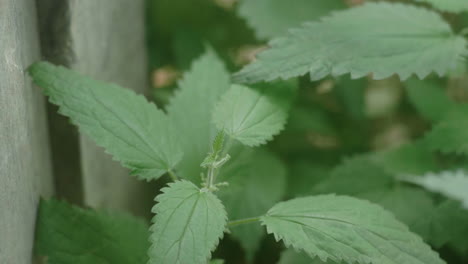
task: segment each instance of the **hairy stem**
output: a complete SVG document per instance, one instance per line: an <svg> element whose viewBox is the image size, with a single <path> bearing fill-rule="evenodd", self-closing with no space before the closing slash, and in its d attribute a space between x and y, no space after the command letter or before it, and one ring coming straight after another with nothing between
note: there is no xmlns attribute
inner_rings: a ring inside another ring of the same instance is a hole
<svg viewBox="0 0 468 264"><path fill-rule="evenodd" d="M247 218L243 219L235 220L228 222L227 227L231 227L239 225L246 224L259 221L260 219L260 217L253 217L251 218Z"/></svg>
<svg viewBox="0 0 468 264"><path fill-rule="evenodd" d="M171 170L169 170L168 173L171 179L174 181L178 180L178 176Z"/></svg>

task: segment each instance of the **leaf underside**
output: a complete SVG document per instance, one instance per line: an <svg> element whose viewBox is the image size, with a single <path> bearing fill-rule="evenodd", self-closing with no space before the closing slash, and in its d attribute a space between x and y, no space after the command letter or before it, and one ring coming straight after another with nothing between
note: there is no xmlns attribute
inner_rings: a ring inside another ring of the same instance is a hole
<svg viewBox="0 0 468 264"><path fill-rule="evenodd" d="M438 173L428 173L421 177L415 177L407 179L406 180L421 186L428 190L433 192L437 192L442 194L449 198L460 201L464 208L468 209L468 174L463 170L458 170L456 171L445 171Z"/></svg>
<svg viewBox="0 0 468 264"><path fill-rule="evenodd" d="M285 79L304 75L309 72L311 80L318 80L330 75L337 76L349 73L353 79L372 74L374 79L383 79L396 74L403 80L414 74L423 79L433 71L442 76L455 67L458 62L467 54L466 41L463 37L455 35L448 24L436 13L424 8L402 4L380 2L378 3L368 3L361 6L338 12L317 22L306 23L303 27L291 30L285 37L278 38L270 42L271 48L259 54L256 61L247 66L235 75L234 79L239 82L246 83L253 83L261 81L270 81L278 78Z"/></svg>

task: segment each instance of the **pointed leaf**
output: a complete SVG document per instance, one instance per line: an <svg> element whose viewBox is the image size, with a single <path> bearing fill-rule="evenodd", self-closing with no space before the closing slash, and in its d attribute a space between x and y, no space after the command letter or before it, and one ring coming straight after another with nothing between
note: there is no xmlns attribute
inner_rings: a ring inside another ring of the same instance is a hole
<svg viewBox="0 0 468 264"><path fill-rule="evenodd" d="M131 90L122 88L116 85L93 80L60 66L55 66L45 62L39 62L29 67L29 72L36 84L44 89L44 93L49 96L49 100L60 107L60 113L71 118L72 122L83 132L101 146L124 166L130 169L132 174L147 180L155 179L174 167L180 160L183 154L179 146L176 132L163 112L153 104L148 102L142 95L137 95Z"/></svg>
<svg viewBox="0 0 468 264"><path fill-rule="evenodd" d="M270 43L271 49L261 52L256 61L246 67L235 75L235 80L245 83L253 83L261 81L270 81L278 78L285 79L303 75L309 73L312 80L322 79L328 75L337 76L350 73L352 78L360 78L372 72L374 79L382 79L395 74L399 75L401 79L406 79L414 73L422 79L432 72L443 75L456 66L458 61L467 54L466 41L463 37L455 35L448 24L436 13L423 8L409 5L380 2L370 3L344 11L336 12L318 22L308 23L302 27L292 30L284 37L274 40Z"/></svg>
<svg viewBox="0 0 468 264"><path fill-rule="evenodd" d="M433 5L436 8L443 11L458 13L459 12L468 11L468 1L464 0L421 0L419 1L424 1L429 3Z"/></svg>
<svg viewBox="0 0 468 264"><path fill-rule="evenodd" d="M420 80L413 78L407 80L405 84L406 89L409 99L414 106L422 115L426 119L433 122L437 122L442 120L444 116L455 104L447 95L444 90L442 86L434 81L424 80Z"/></svg>
<svg viewBox="0 0 468 264"><path fill-rule="evenodd" d="M295 199L277 204L261 219L268 232L274 234L277 240L283 240L285 244L304 251L312 257L316 256L323 261L342 261L347 263L402 264L440 264L444 263L434 251L417 236L409 231L406 226L396 220L393 215L378 206L363 200L345 196L323 195Z"/></svg>
<svg viewBox="0 0 468 264"><path fill-rule="evenodd" d="M438 173L428 173L421 177L415 177L404 179L407 181L414 183L423 187L431 191L440 193L452 199L460 201L465 208L468 209L468 174L463 170L459 170L455 171L445 171Z"/></svg>
<svg viewBox="0 0 468 264"><path fill-rule="evenodd" d="M361 199L365 199L380 205L387 210L393 213L396 217L396 218L404 223L413 231L414 231L426 239L425 234L421 234L412 229L417 224L434 210L433 202L430 195L423 190L419 190L415 188L407 187L395 187L381 190L373 190L356 196Z"/></svg>
<svg viewBox="0 0 468 264"><path fill-rule="evenodd" d="M344 8L345 6L343 2L338 0L329 0L325 1L315 0L295 0L294 4L290 4L288 1L280 0L242 0L240 2L238 11L239 15L245 18L250 26L254 29L258 38L262 39L266 39L277 36L286 32L288 28L300 26L303 22L313 20L329 13L330 11Z"/></svg>
<svg viewBox="0 0 468 264"><path fill-rule="evenodd" d="M123 213L99 211L79 208L60 201L52 200L44 201L40 204L36 229L36 249L38 254L48 258L48 263L75 264L89 264L118 263L125 264L146 263L149 245L148 238L149 234L147 224L142 220Z"/></svg>
<svg viewBox="0 0 468 264"><path fill-rule="evenodd" d="M444 153L468 154L468 121L466 117L468 113L468 105L460 105L453 109L446 114L441 122L435 125L431 131L425 135L425 140L430 149L440 151Z"/></svg>
<svg viewBox="0 0 468 264"><path fill-rule="evenodd" d="M270 140L283 129L288 117L288 113L293 97L293 89L280 85L276 86L266 85L259 88L250 88L238 85L233 85L228 92L223 95L214 112L214 121L219 130L224 130L226 134L248 146L257 146L265 143Z"/></svg>
<svg viewBox="0 0 468 264"><path fill-rule="evenodd" d="M179 89L170 103L168 107L168 114L181 136L179 140L185 152L183 159L177 167L179 175L195 182L199 182L201 170L200 165L210 150L213 141L217 132L215 126L212 124L211 119L215 104L223 93L229 89L229 74L226 70L222 62L213 51L210 50L194 62L190 71L184 74L183 80L179 82Z"/></svg>
<svg viewBox="0 0 468 264"><path fill-rule="evenodd" d="M200 189L193 184L187 181L177 181L162 189L162 194L156 197L157 204L153 208L152 212L156 214L152 222L150 240L152 244L149 250L150 259L149 264L183 264L187 263L200 264L206 264L223 234L227 219L225 210L219 199L213 194L205 189Z"/></svg>

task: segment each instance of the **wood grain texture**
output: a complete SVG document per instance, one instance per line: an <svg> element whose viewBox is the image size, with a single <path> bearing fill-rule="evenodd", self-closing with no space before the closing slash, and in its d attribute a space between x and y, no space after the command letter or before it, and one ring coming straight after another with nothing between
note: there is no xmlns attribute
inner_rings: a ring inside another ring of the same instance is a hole
<svg viewBox="0 0 468 264"><path fill-rule="evenodd" d="M35 2L30 0L0 0L0 264L24 264L31 263L36 209L40 195L48 196L53 192L45 108L45 101L38 88L33 86L25 71L30 64L39 59L39 50Z"/></svg>
<svg viewBox="0 0 468 264"><path fill-rule="evenodd" d="M144 8L142 0L129 1L125 0L72 0L70 4L70 34L75 61L71 64L72 68L96 79L113 82L125 87L130 88L142 93L146 87L146 58L144 42ZM141 198L140 194L145 186L134 178L129 176L127 170L123 168L91 140L81 135L80 141L85 203L97 207L106 207L130 209L137 213Z"/></svg>
<svg viewBox="0 0 468 264"><path fill-rule="evenodd" d="M115 83L143 94L147 86L146 79L146 52L144 38L144 0L128 0L44 0L38 2L41 28L43 52L47 59L55 63L61 64L95 79ZM81 203L98 208L102 207L128 210L141 215L149 212L150 204L145 205L145 201L152 201L141 195L149 188L145 183L139 182L133 177L129 176L128 171L121 166L92 141L85 136L76 134L76 129L65 123L63 119L51 113L51 132L53 136L54 168L56 174L59 195L75 203ZM74 169L67 174L67 168L59 164L69 164ZM71 151L62 146L70 145ZM57 110L51 107L51 112Z"/></svg>

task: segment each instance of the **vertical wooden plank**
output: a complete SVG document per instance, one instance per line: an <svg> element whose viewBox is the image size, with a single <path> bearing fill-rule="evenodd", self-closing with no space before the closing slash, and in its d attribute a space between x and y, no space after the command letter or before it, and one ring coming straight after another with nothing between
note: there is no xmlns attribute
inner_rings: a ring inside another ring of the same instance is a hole
<svg viewBox="0 0 468 264"><path fill-rule="evenodd" d="M39 195L49 195L53 192L45 110L45 101L38 88L33 87L25 70L31 63L39 59L39 49L36 18L35 2L30 0L0 0L0 264L23 264L31 263L35 218Z"/></svg>
<svg viewBox="0 0 468 264"><path fill-rule="evenodd" d="M113 82L143 94L146 87L146 58L144 40L144 0L129 1L125 0L48 0L38 1L40 10L41 32L44 32L43 49L49 60L65 65L79 72L100 80ZM148 206L144 207L142 192L147 186L143 183L128 175L128 171L123 168L99 147L85 136L81 135L76 139L79 145L80 169L84 203L91 206L124 209L140 214L146 213Z"/></svg>
<svg viewBox="0 0 468 264"><path fill-rule="evenodd" d="M72 0L70 5L71 27L71 36L74 54L76 60L72 67L80 72L101 80L114 82L125 87L131 88L142 93L146 87L146 62L145 58L143 14L144 9L142 0L129 1L125 0ZM128 175L128 171L124 169L101 149L85 137L81 137L81 153L83 174L85 203L95 206L102 207L135 208L139 203L141 188L136 179Z"/></svg>

